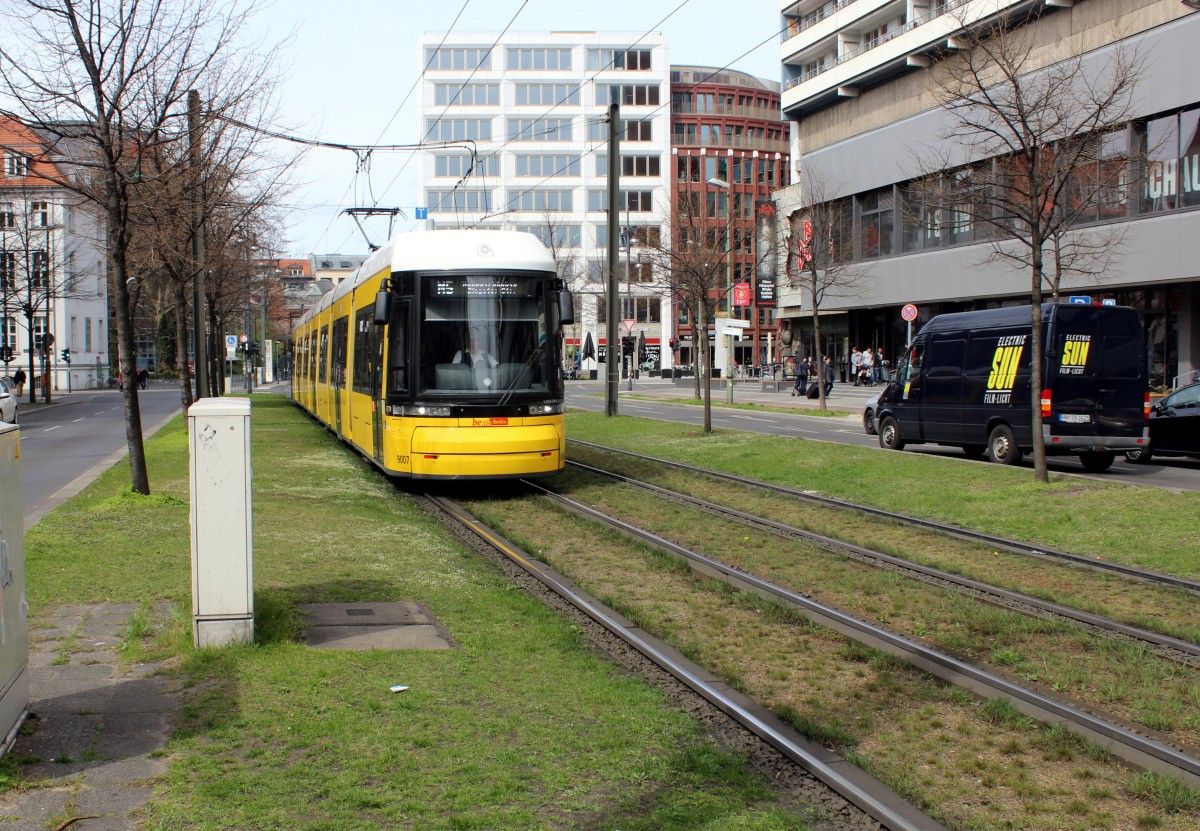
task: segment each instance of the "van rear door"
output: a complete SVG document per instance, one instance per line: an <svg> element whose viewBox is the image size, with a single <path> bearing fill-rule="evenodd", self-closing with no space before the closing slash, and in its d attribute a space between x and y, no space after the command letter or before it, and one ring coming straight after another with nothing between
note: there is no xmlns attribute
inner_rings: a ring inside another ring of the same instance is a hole
<svg viewBox="0 0 1200 831"><path fill-rule="evenodd" d="M1050 390L1052 406L1049 424L1052 436L1140 437L1144 426L1144 403L1147 386L1141 358L1142 344L1141 325L1135 310L1125 307L1100 307L1084 305L1056 305L1048 329L1052 344L1045 387Z"/></svg>

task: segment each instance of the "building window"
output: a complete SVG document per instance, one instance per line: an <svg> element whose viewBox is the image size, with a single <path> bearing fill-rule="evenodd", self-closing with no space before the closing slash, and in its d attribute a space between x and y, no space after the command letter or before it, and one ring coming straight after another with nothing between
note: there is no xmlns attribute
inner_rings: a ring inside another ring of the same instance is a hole
<svg viewBox="0 0 1200 831"><path fill-rule="evenodd" d="M428 119L426 123L426 139L430 141L441 141L490 140L492 136L492 119Z"/></svg>
<svg viewBox="0 0 1200 831"><path fill-rule="evenodd" d="M11 177L22 177L28 175L29 157L15 153L7 153L5 156L5 175Z"/></svg>
<svg viewBox="0 0 1200 831"><path fill-rule="evenodd" d="M652 122L648 120L628 120L622 119L619 127L620 137L623 142L652 142ZM588 129L588 141L608 141L608 124L604 122L589 122Z"/></svg>
<svg viewBox="0 0 1200 831"><path fill-rule="evenodd" d="M512 70L571 70L571 50L567 48L508 48L507 53L507 69Z"/></svg>
<svg viewBox="0 0 1200 831"><path fill-rule="evenodd" d="M46 315L36 315L32 318L34 350L39 352L42 348L42 339L48 328L48 319Z"/></svg>
<svg viewBox="0 0 1200 831"><path fill-rule="evenodd" d="M15 215L13 203L9 202L0 202L0 228L15 228Z"/></svg>
<svg viewBox="0 0 1200 831"><path fill-rule="evenodd" d="M536 155L516 155L516 175L520 177L576 177L580 175L580 156L557 154L540 154Z"/></svg>
<svg viewBox="0 0 1200 831"><path fill-rule="evenodd" d="M10 294L14 292L16 288L16 252L0 252L0 293L5 294Z"/></svg>
<svg viewBox="0 0 1200 831"><path fill-rule="evenodd" d="M651 69L651 49L624 49L602 48L588 50L588 70L610 70L642 71Z"/></svg>
<svg viewBox="0 0 1200 831"><path fill-rule="evenodd" d="M459 70L490 69L490 48L450 48L438 49L428 48L426 52L426 64L428 69L435 70Z"/></svg>
<svg viewBox="0 0 1200 831"><path fill-rule="evenodd" d="M661 299L657 297L621 297L622 319L626 320L633 319L640 323L661 323Z"/></svg>
<svg viewBox="0 0 1200 831"><path fill-rule="evenodd" d="M623 106L657 106L660 102L660 85L651 85L634 84L630 85L596 85L596 104L600 106L607 106L613 103L617 103Z"/></svg>
<svg viewBox="0 0 1200 831"><path fill-rule="evenodd" d="M92 353L92 321L90 317L85 317L84 328L84 349L85 353Z"/></svg>
<svg viewBox="0 0 1200 831"><path fill-rule="evenodd" d="M572 190L532 190L514 195L509 199L509 209L520 211L572 211Z"/></svg>
<svg viewBox="0 0 1200 831"><path fill-rule="evenodd" d="M537 237L548 247L553 249L578 248L582 246L582 227L577 224L545 224L541 225L516 225L516 231L530 233Z"/></svg>
<svg viewBox="0 0 1200 831"><path fill-rule="evenodd" d="M702 163L701 157L689 156L679 156L677 159L677 181L683 181L698 182L702 181L701 175Z"/></svg>
<svg viewBox="0 0 1200 831"><path fill-rule="evenodd" d="M870 259L891 254L894 225L894 195L891 187L863 194L858 197L859 209L859 253L862 258Z"/></svg>
<svg viewBox="0 0 1200 831"><path fill-rule="evenodd" d="M640 246L654 248L659 247L661 240L661 230L659 226L645 225L633 225L633 238L634 246ZM607 225L597 225L597 247L606 247L608 238Z"/></svg>
<svg viewBox="0 0 1200 831"><path fill-rule="evenodd" d="M476 106L499 106L499 84L454 84L435 84L435 105Z"/></svg>
<svg viewBox="0 0 1200 831"><path fill-rule="evenodd" d="M661 160L659 156L623 156L621 158L621 175L632 177L659 177L661 172ZM608 175L607 153L603 154L597 154L597 175Z"/></svg>
<svg viewBox="0 0 1200 831"><path fill-rule="evenodd" d="M475 156L468 154L436 154L435 159L435 176L442 177L463 177L469 173L481 176L496 176L498 167L496 157L479 155Z"/></svg>
<svg viewBox="0 0 1200 831"><path fill-rule="evenodd" d="M472 190L456 190L450 191L432 190L427 192L427 204L431 212L483 212L491 209L490 198L490 191Z"/></svg>
<svg viewBox="0 0 1200 831"><path fill-rule="evenodd" d="M17 322L16 317L11 317L0 318L0 346L6 346L11 347L15 350L17 347Z"/></svg>
<svg viewBox="0 0 1200 831"><path fill-rule="evenodd" d="M48 253L44 251L30 251L31 283L34 290L48 291L49 287L49 262Z"/></svg>
<svg viewBox="0 0 1200 831"><path fill-rule="evenodd" d="M572 106L578 106L580 102L579 97L579 86L575 84L549 84L519 83L515 86L516 105L554 106L565 105Z"/></svg>
<svg viewBox="0 0 1200 831"><path fill-rule="evenodd" d="M551 141L561 141L566 142L572 140L572 119L528 119L510 118L507 123L508 127L508 140L516 142Z"/></svg>
<svg viewBox="0 0 1200 831"><path fill-rule="evenodd" d="M40 201L30 203L30 210L31 224L35 227L48 227L50 224L50 208L48 202Z"/></svg>

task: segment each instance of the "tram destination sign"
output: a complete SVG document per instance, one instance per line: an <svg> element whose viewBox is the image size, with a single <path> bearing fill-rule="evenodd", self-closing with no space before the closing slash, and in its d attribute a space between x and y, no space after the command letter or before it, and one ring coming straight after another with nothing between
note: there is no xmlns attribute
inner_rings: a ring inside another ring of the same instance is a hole
<svg viewBox="0 0 1200 831"><path fill-rule="evenodd" d="M538 278L528 277L496 276L440 276L432 279L432 294L437 297L468 298L535 297L538 282Z"/></svg>

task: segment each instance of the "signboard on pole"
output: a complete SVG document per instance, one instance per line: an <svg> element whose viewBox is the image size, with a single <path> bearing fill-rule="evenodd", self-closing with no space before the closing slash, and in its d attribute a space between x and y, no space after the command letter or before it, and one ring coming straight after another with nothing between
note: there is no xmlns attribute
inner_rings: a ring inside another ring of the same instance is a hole
<svg viewBox="0 0 1200 831"><path fill-rule="evenodd" d="M226 335L225 339L226 351L226 361L232 361L236 359L237 337L233 335Z"/></svg>
<svg viewBox="0 0 1200 831"><path fill-rule="evenodd" d="M636 323L636 319L622 319L622 326L627 334L631 334L633 328Z"/></svg>

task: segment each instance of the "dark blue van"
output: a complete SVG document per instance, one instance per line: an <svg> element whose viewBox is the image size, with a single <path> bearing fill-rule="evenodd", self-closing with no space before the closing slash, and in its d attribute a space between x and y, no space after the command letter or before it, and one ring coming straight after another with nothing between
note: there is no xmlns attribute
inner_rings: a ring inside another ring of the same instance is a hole
<svg viewBox="0 0 1200 831"><path fill-rule="evenodd" d="M1030 377L1031 345L1031 306L1021 306L935 316L920 330L878 401L876 422L882 448L902 449L908 442L960 446L969 457L987 456L996 463L1015 464L1033 447ZM1146 446L1149 398L1140 319L1131 307L1047 303L1042 305L1043 350L1042 431L1047 455L1076 454L1086 469L1097 473L1110 467L1116 454Z"/></svg>

